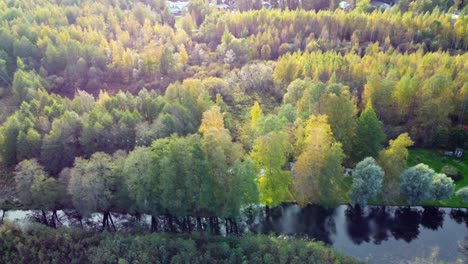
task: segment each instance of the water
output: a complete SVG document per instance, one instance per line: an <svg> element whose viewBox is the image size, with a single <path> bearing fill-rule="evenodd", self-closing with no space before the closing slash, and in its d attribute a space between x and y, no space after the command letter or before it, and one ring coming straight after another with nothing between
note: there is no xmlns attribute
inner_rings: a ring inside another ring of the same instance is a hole
<svg viewBox="0 0 468 264"><path fill-rule="evenodd" d="M327 209L317 206L310 206L303 208L293 204L284 204L271 211L271 219L267 222L262 212L250 217L243 217L242 230L247 232L284 235L300 238L305 237L323 242L332 246L345 255L354 257L369 263L409 263L416 260L420 263L435 263L441 261L448 263L468 263L468 209L459 209L424 207L412 207L368 206L362 209L358 209L343 205L333 209ZM40 212L28 211L7 211L4 221L15 221L23 225L32 220L40 220ZM135 225L135 219L129 215L112 213L115 224L118 230L125 230ZM101 226L102 214L94 214L83 222L84 228L99 230ZM62 224L66 226L80 226L71 212L58 211L57 213ZM140 224L149 225L151 217L143 215ZM221 225L221 233L225 233L224 229Z"/></svg>
<svg viewBox="0 0 468 264"><path fill-rule="evenodd" d="M417 260L421 263L437 263L434 261L442 261L446 263L468 263L467 252L462 250L468 241L468 210L464 209L408 207L368 206L361 210L346 206L340 206L334 209L326 209L316 206L309 206L302 209L295 205L290 204L281 206L272 212L271 222L256 227L253 231L260 233L269 233L284 234L299 237L306 237L321 241L334 247L343 254L371 263L406 263Z"/></svg>

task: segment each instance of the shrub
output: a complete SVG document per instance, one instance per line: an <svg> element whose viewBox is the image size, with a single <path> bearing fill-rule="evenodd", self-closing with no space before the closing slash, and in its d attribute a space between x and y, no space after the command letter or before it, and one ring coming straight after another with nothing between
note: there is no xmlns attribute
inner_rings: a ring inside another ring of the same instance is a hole
<svg viewBox="0 0 468 264"><path fill-rule="evenodd" d="M463 200L464 202L468 202L468 187L464 187L464 188L459 189L455 194Z"/></svg>
<svg viewBox="0 0 468 264"><path fill-rule="evenodd" d="M455 181L457 181L463 179L464 175L463 175L462 171L458 170L458 169L451 165L446 165L442 168L441 173L443 173L450 178Z"/></svg>

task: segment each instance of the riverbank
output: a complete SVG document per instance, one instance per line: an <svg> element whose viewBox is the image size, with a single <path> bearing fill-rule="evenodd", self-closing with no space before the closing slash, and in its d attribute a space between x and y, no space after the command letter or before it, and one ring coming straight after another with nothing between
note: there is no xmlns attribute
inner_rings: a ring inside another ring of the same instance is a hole
<svg viewBox="0 0 468 264"><path fill-rule="evenodd" d="M40 226L31 226L26 231L12 224L0 225L0 252L0 263L358 263L351 258L341 255L331 248L325 246L321 243L304 240L290 240L262 235L249 235L241 237L230 237L212 236L198 233L178 235L170 234L109 233L95 233L66 228L58 229L53 229Z"/></svg>

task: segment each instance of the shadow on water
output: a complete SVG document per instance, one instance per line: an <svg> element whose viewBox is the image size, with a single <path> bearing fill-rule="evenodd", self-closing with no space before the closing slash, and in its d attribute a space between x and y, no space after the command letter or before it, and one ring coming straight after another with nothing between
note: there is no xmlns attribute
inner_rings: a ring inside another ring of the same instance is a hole
<svg viewBox="0 0 468 264"><path fill-rule="evenodd" d="M365 208L346 206L342 206L329 209L312 205L302 208L294 204L283 204L272 210L270 219L263 219L259 225L251 228L251 231L258 233L271 233L289 235L301 237L305 236L329 244L333 243L331 236L336 234L336 220L340 220L341 215L336 212L345 208L344 219L347 235L354 244L369 243L380 244L392 237L397 240L402 240L408 242L418 238L420 231L420 226L432 230L437 230L443 227L445 211L441 209L432 207L402 207L370 206ZM462 210L452 210L450 216L460 223L467 220L466 212Z"/></svg>
<svg viewBox="0 0 468 264"><path fill-rule="evenodd" d="M265 216L265 212L261 206L246 208L244 216L230 222L220 219L215 219L219 226L222 235L236 235L247 232L267 234L285 235L294 238L307 238L333 245L336 249L346 255L352 256L371 263L400 263L417 258L431 256L433 250L437 251L437 260L452 263L466 263L468 252L468 209L457 209L425 207L368 206L363 208L347 206L340 206L336 208L325 208L312 205L302 208L295 204L283 204L271 210L269 220ZM95 213L87 218L81 218L75 211L57 211L57 222L64 226L73 226L91 230L101 230L102 213ZM117 230L134 230L138 227L142 230L150 230L152 216L143 215L138 218L134 216L125 214L111 213ZM200 219L192 218L174 218L175 229L170 229L166 226L167 220L162 216L157 217L158 231L184 232L187 221L191 227L201 226L202 231L210 231L207 227L212 219L204 218ZM39 211L9 211L4 215L0 211L0 216L4 216L6 220L20 223L28 219L38 222L42 219ZM240 232L228 232L228 226L235 229L239 227ZM52 216L50 211L47 216Z"/></svg>
<svg viewBox="0 0 468 264"><path fill-rule="evenodd" d="M331 243L330 236L332 233L336 232L336 228L333 216L335 209L328 209L318 206L309 206L302 208L295 204L283 204L271 210L271 214L270 219L263 218L258 225L249 227L250 231L257 233L270 234L270 233L299 237L307 237L322 241L329 244Z"/></svg>

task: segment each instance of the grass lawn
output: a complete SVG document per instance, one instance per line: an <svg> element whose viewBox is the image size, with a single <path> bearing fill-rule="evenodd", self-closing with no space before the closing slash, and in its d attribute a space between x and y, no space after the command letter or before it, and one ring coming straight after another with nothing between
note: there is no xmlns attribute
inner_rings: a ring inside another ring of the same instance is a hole
<svg viewBox="0 0 468 264"><path fill-rule="evenodd" d="M464 179L455 182L455 190L468 186L468 153L465 152L461 158L450 157L443 155L443 153L436 150L424 149L411 149L408 161L408 166L413 166L417 164L422 163L426 164L437 172L440 172L443 166L447 165L451 165L463 172ZM447 207L461 207L468 208L468 203L463 202L461 199L454 195L449 201L428 202L423 205L429 205Z"/></svg>
<svg viewBox="0 0 468 264"><path fill-rule="evenodd" d="M176 28L180 28L181 24L181 16L176 16L175 19L175 26Z"/></svg>

